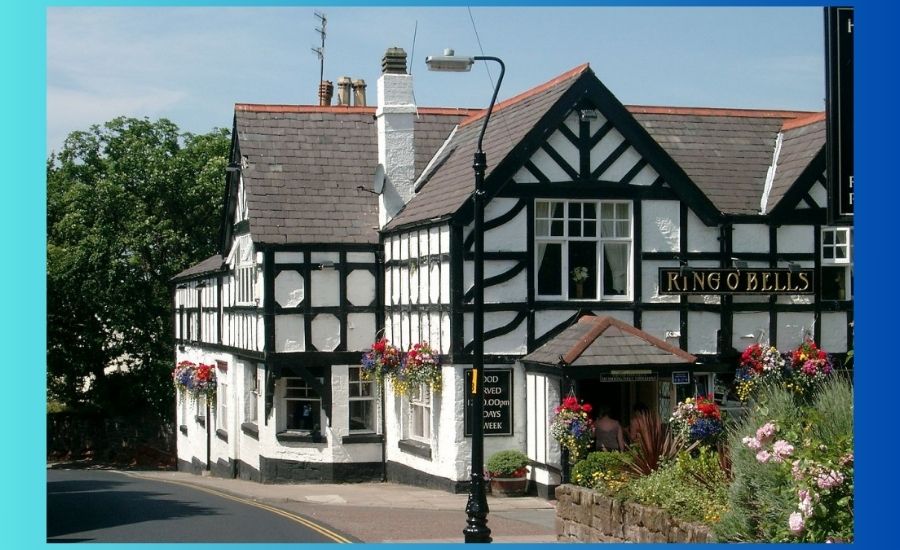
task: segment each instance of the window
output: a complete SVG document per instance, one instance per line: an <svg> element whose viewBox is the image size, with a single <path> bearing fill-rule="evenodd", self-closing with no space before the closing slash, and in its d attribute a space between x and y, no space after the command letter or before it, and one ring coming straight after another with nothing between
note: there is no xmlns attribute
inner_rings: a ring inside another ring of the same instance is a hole
<svg viewBox="0 0 900 550"><path fill-rule="evenodd" d="M259 382L255 364L247 364L245 367L245 399L244 422L249 423L256 424L258 420Z"/></svg>
<svg viewBox="0 0 900 550"><path fill-rule="evenodd" d="M631 202L622 201L550 201L540 200L535 202L536 280L538 298L546 298L594 300L598 298L610 300L625 300L630 296L632 240Z"/></svg>
<svg viewBox="0 0 900 550"><path fill-rule="evenodd" d="M256 304L255 289L255 277L256 269L254 265L247 266L240 266L235 269L235 273L234 282L236 290L235 299L236 303L243 304Z"/></svg>
<svg viewBox="0 0 900 550"><path fill-rule="evenodd" d="M413 389L409 399L409 437L412 439L429 443L431 438L431 396L430 389L426 384L422 384Z"/></svg>
<svg viewBox="0 0 900 550"><path fill-rule="evenodd" d="M853 254L852 227L827 227L821 229L821 296L823 300L847 300L852 298L852 276Z"/></svg>
<svg viewBox="0 0 900 550"><path fill-rule="evenodd" d="M228 395L228 386L226 382L219 381L217 385L216 406L216 428L227 431Z"/></svg>
<svg viewBox="0 0 900 550"><path fill-rule="evenodd" d="M206 417L206 397L201 394L194 400L195 406L195 420L200 423L205 425Z"/></svg>
<svg viewBox="0 0 900 550"><path fill-rule="evenodd" d="M372 433L376 431L376 416L375 383L371 380L367 381L361 379L361 367L349 367L349 432L365 432Z"/></svg>
<svg viewBox="0 0 900 550"><path fill-rule="evenodd" d="M287 430L317 433L321 431L321 398L303 378L284 378L285 390L284 396L285 428Z"/></svg>
<svg viewBox="0 0 900 550"><path fill-rule="evenodd" d="M189 412L188 401L189 403L189 397L186 389L180 388L178 390L179 414L180 426L186 426Z"/></svg>

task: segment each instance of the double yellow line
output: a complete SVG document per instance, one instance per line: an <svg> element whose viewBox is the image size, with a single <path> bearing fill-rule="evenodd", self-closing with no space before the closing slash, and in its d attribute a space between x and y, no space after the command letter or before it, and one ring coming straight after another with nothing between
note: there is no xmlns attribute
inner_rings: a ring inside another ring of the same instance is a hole
<svg viewBox="0 0 900 550"><path fill-rule="evenodd" d="M303 517L256 501L234 496L217 490L204 487L196 484L178 481L138 475L133 473L119 471L124 475L145 480L156 481L173 484L201 491L223 498L238 502L268 511L300 524L338 543L352 543L352 541L341 535L323 526L317 524Z"/></svg>

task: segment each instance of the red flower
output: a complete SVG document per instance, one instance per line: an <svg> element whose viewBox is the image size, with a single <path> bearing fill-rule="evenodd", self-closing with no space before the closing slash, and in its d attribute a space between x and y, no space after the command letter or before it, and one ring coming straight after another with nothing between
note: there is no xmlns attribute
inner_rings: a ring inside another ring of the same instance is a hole
<svg viewBox="0 0 900 550"><path fill-rule="evenodd" d="M586 413L590 413L592 410L592 406L589 404L585 404L582 406L582 410Z"/></svg>

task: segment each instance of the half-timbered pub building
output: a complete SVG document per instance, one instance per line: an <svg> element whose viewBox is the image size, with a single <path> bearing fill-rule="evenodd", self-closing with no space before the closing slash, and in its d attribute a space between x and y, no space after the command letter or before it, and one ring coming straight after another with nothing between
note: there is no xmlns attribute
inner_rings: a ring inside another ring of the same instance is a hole
<svg viewBox="0 0 900 550"><path fill-rule="evenodd" d="M757 341L788 350L810 336L839 358L852 346L852 226L826 224L825 114L774 110L624 106L585 64L496 105L483 142L487 153L484 276L485 450L520 449L532 460L531 479L539 494L549 495L560 480L561 452L548 430L554 407L570 392L589 403L607 405L624 424L638 402L656 408L665 419L679 398L712 392L726 408L740 350ZM177 399L179 468L267 482L389 480L460 491L469 478L471 442L465 390L473 359L473 153L484 110L416 107L403 50L391 49L384 56L375 107L365 106L364 82L342 79L337 106L324 93L319 106L236 104L218 253L174 278L175 360L216 365L216 399ZM360 355L382 336L402 350L424 341L441 354L441 385L398 396L361 377Z"/></svg>

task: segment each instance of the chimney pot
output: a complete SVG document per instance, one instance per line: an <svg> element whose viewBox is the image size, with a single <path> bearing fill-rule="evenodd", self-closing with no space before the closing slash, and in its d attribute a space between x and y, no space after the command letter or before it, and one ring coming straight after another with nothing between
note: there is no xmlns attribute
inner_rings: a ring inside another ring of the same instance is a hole
<svg viewBox="0 0 900 550"><path fill-rule="evenodd" d="M407 74L407 67L406 62L407 54L402 48L392 47L386 51L382 60L382 74Z"/></svg>
<svg viewBox="0 0 900 550"><path fill-rule="evenodd" d="M321 82L320 81L318 97L319 95L319 106L330 106L333 95L333 82L326 80Z"/></svg>
<svg viewBox="0 0 900 550"><path fill-rule="evenodd" d="M366 106L366 84L363 79L359 79L352 82L353 96L353 102L354 106L358 106L362 107Z"/></svg>
<svg viewBox="0 0 900 550"><path fill-rule="evenodd" d="M348 76L343 76L338 79L337 85L338 87L338 105L345 106L349 106L351 101L350 97L351 91L351 80Z"/></svg>

